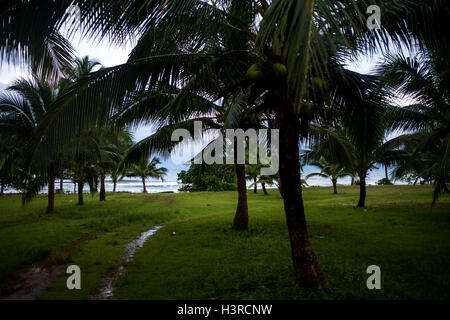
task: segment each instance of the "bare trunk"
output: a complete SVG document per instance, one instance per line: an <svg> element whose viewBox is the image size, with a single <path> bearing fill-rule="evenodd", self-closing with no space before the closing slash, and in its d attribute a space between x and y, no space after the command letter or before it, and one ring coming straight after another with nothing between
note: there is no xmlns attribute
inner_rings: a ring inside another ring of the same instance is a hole
<svg viewBox="0 0 450 320"><path fill-rule="evenodd" d="M299 142L300 124L298 120L298 116L294 113L293 106L289 103L285 103L278 106L276 114L277 126L280 130L280 163L280 170L281 192L283 197L287 224L289 232L293 265L295 274L301 285L310 288L320 291L324 291L329 288L329 284L314 252L311 246L307 230L302 194L299 160Z"/></svg>
<svg viewBox="0 0 450 320"><path fill-rule="evenodd" d="M256 181L257 183L257 178L254 178L254 191L255 195L257 192L257 184Z"/></svg>
<svg viewBox="0 0 450 320"><path fill-rule="evenodd" d="M106 201L106 197L105 180L105 174L103 173L101 173L101 178L100 195L100 201Z"/></svg>
<svg viewBox="0 0 450 320"><path fill-rule="evenodd" d="M354 184L355 178L354 176L351 176L351 186L355 185Z"/></svg>
<svg viewBox="0 0 450 320"><path fill-rule="evenodd" d="M265 186L265 183L262 183L262 189L264 193L264 195L268 195L268 191L267 193Z"/></svg>
<svg viewBox="0 0 450 320"><path fill-rule="evenodd" d="M81 179L78 183L78 205L84 205L83 191L84 185L84 183Z"/></svg>
<svg viewBox="0 0 450 320"><path fill-rule="evenodd" d="M143 193L147 193L146 185L145 178L142 178L143 186Z"/></svg>
<svg viewBox="0 0 450 320"><path fill-rule="evenodd" d="M64 178L62 174L60 177L60 193L63 194L64 192L64 188L63 184Z"/></svg>
<svg viewBox="0 0 450 320"><path fill-rule="evenodd" d="M48 171L48 202L47 213L53 213L54 211L55 191L55 183L56 175L54 170L55 169L51 167Z"/></svg>
<svg viewBox="0 0 450 320"><path fill-rule="evenodd" d="M334 194L338 194L337 189L337 179L333 178L332 181L333 186L333 190Z"/></svg>
<svg viewBox="0 0 450 320"><path fill-rule="evenodd" d="M233 224L234 229L243 230L248 229L248 215L247 194L245 172L245 164L236 164L237 185L238 189L238 202Z"/></svg>
<svg viewBox="0 0 450 320"><path fill-rule="evenodd" d="M116 193L117 179L114 179L113 182L113 193Z"/></svg>
<svg viewBox="0 0 450 320"><path fill-rule="evenodd" d="M359 201L357 205L358 208L363 208L365 207L366 193L366 179L365 175L360 175L360 196Z"/></svg>
<svg viewBox="0 0 450 320"><path fill-rule="evenodd" d="M1 180L0 185L1 185L0 188L0 196L4 196L5 185L4 180Z"/></svg>

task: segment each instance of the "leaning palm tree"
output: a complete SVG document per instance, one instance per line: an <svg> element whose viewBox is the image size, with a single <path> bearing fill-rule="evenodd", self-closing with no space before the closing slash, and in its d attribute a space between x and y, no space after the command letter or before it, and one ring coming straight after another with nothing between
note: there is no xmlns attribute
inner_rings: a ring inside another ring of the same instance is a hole
<svg viewBox="0 0 450 320"><path fill-rule="evenodd" d="M343 167L338 164L332 164L328 163L323 159L311 162L310 165L314 166L320 169L320 172L308 174L305 179L307 180L312 177L317 176L328 179L331 179L334 194L338 194L337 187L337 182L339 178L343 178L348 176L351 174L346 171L344 167Z"/></svg>
<svg viewBox="0 0 450 320"><path fill-rule="evenodd" d="M150 177L150 178L159 179L163 181L167 173L167 168L163 167L158 167L162 162L157 158L153 158L150 160L146 157L142 157L137 163L133 165L128 169L127 176L130 177L137 177L141 178L143 185L143 193L147 193L146 183L146 179Z"/></svg>
<svg viewBox="0 0 450 320"><path fill-rule="evenodd" d="M372 48L381 41L387 48L389 41L412 43L412 34L420 44L425 39L444 40L446 12L435 4L449 5L438 0L428 0L412 6L409 0L378 1L383 13L382 29L376 32L367 30L365 12L368 5L365 1L346 0L339 6L332 0L314 1L279 0L270 2L265 1L221 0L210 2L197 0L147 1L143 6L141 1L98 1L77 0L64 2L57 8L44 8L53 12L48 20L49 32L38 33L38 37L25 37L26 41L0 41L2 50L11 43L17 43L17 48L25 48L29 43L39 42L65 19L62 11L72 4L79 5L85 33L93 36L108 37L119 43L139 34L139 41L127 65L103 70L88 80L80 82L78 87L63 98L66 119L76 119L85 124L107 114L95 98L115 100L111 105L120 106L131 92L161 88L161 83L184 89L183 93L174 95L166 109L184 110L184 116L191 117L191 110L182 104L188 93L196 92L214 101L250 91L249 105L257 99L264 100L275 115L275 126L280 129L280 137L283 141L280 152L280 176L295 273L303 285L320 290L328 289L328 282L311 247L307 231L301 190L298 151L299 134L307 135L313 103L320 111L324 101L322 94L306 94L313 78L325 76L336 64L327 59L327 50ZM15 6L2 18L6 26L12 16L16 22L27 22L19 7ZM48 123L57 121L60 125L48 126L42 131L52 135L51 131L58 132L60 140L64 140L63 119L55 116ZM13 39L22 40L25 32L21 29L11 32ZM79 88L87 88L99 94L86 93L84 97L79 94ZM36 0L26 2L26 9L34 6L40 16ZM69 103L71 96L89 103ZM83 108L72 108L75 104ZM341 57L333 62L343 61Z"/></svg>

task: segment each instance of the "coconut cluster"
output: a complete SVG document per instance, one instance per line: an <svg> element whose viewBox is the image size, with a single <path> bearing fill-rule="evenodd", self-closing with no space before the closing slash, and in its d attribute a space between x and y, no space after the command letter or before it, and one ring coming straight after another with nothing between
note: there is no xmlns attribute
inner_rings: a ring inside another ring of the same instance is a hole
<svg viewBox="0 0 450 320"><path fill-rule="evenodd" d="M285 65L280 63L267 64L255 63L249 68L246 74L247 79L253 82L257 82L262 80L274 78L285 78L287 75L287 69Z"/></svg>

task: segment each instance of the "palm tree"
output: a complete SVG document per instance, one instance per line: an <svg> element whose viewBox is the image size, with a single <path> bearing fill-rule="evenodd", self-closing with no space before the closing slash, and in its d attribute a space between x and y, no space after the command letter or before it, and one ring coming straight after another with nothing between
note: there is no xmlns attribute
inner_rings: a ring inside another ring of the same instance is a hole
<svg viewBox="0 0 450 320"><path fill-rule="evenodd" d="M259 178L262 166L260 165L246 165L246 180L251 180L253 181L252 185L254 188L254 192L256 195L257 191L257 186L258 178ZM263 187L264 194L267 194L267 191L265 189L265 187Z"/></svg>
<svg viewBox="0 0 450 320"><path fill-rule="evenodd" d="M133 141L132 134L127 130L123 129L119 131L118 136L114 139L112 148L114 153L114 157L109 158L112 160L110 173L113 183L113 193L115 193L118 181L122 180L125 176L127 171L127 167L123 165L123 161L125 157L127 152L133 145Z"/></svg>
<svg viewBox="0 0 450 320"><path fill-rule="evenodd" d="M192 113L200 116L187 118L186 111L177 107L173 110L167 108L167 104L171 104L170 99L174 94L181 95L185 94L180 90L175 88L170 88L165 91L159 88L157 92L149 91L142 96L133 99L130 106L125 108L124 112L119 114L118 119L120 123L129 124L135 124L139 118L141 123L145 123L144 119L148 118L157 120L157 131L151 136L139 142L132 148L127 156L128 162L156 152L166 157L177 144L171 141L171 134L176 129L185 129L195 136L195 122L202 122L201 131L205 133L212 129L219 131L225 138L227 129L242 129L246 131L251 128L259 129L264 127L263 123L267 121L267 117L261 110L261 106L256 104L251 106L246 105L246 96L242 93L225 101L221 104L210 102L198 94L191 94L182 101L182 106L188 110L188 116ZM240 164L236 162L237 152L233 154L235 158L236 178L238 189L238 201L232 227L239 230L248 229L248 213L246 179L246 164ZM233 144L238 145L237 136ZM213 140L205 149L217 141ZM240 141L246 146L247 141ZM196 157L203 154L204 150ZM160 114L162 109L164 113Z"/></svg>
<svg viewBox="0 0 450 320"><path fill-rule="evenodd" d="M65 141L75 141L76 143L72 154L75 159L75 169L74 180L78 185L78 205L84 205L84 197L83 195L85 182L88 180L92 194L96 189L96 184L97 176L89 162L94 160L97 156L101 157L100 146L101 141L98 141L102 134L96 130L92 130L92 123L89 127L85 126L81 132L77 131L73 132ZM73 63L65 65L62 69L64 76L60 81L61 95L70 90L74 83L85 78L97 68L102 68L100 62L96 60L92 60L87 56L80 58L76 58ZM101 198L105 193L101 191ZM102 181L104 187L104 174Z"/></svg>
<svg viewBox="0 0 450 320"><path fill-rule="evenodd" d="M113 122L111 124L102 128L99 133L97 141L101 151L99 154L99 158L96 166L100 181L100 201L106 201L106 195L105 180L107 174L111 174L114 184L114 193L118 178L118 171L122 171L125 169L117 169L124 156L124 152L132 146L132 136L130 132L122 127L115 127Z"/></svg>
<svg viewBox="0 0 450 320"><path fill-rule="evenodd" d="M57 95L57 88L56 84L47 82L35 73L30 80L20 79L15 81L0 98L0 133L4 142L8 141L9 145L21 150L21 156L25 157L29 143L37 137L37 127L51 109ZM28 200L32 196L38 193L43 185L48 184L48 200L47 213L54 213L55 181L60 161L57 155L53 154L43 170L36 167L32 168L28 175L27 191L24 196L24 200Z"/></svg>
<svg viewBox="0 0 450 320"><path fill-rule="evenodd" d="M405 162L398 174L400 176L409 169L420 169L419 161L424 165L419 171L434 182L433 205L437 200L440 192L447 189L447 185L449 181L450 155L450 94L448 89L450 81L448 55L448 50L431 48L425 48L421 53L412 58L403 55L389 56L385 64L381 66L379 72L383 77L386 83L393 94L399 94L413 100L414 104L404 107L394 107L391 111L390 124L392 129L399 129L410 133L400 138L404 141L408 137L411 142L416 140L416 145L412 152L409 145L410 161Z"/></svg>
<svg viewBox="0 0 450 320"><path fill-rule="evenodd" d="M441 8L449 4L436 0L427 0L411 7L409 0L379 2L384 14L382 29L372 33L365 26L366 17L362 13L366 11L366 2L349 0L338 6L335 1L295 1L291 0L265 1L215 1L211 3L199 0L150 1L146 7L137 1L118 1L98 2L79 0L65 1L57 8L43 6L52 13L47 22L52 28L65 19L62 10L73 3L80 6L86 34L98 36L108 36L119 43L134 35L140 35L139 42L126 65L103 70L77 86L103 93L80 95L75 87L71 95L89 102L76 109L70 103L64 103L65 117L71 119L94 121L106 113L95 98L115 100L112 105L120 106L130 92L146 89L155 90L165 84L183 88L183 94L177 94L167 107L183 110L186 116L191 110L180 103L193 91L214 100L244 92L251 86L249 105L258 97L269 105L276 116L275 122L283 142L280 152L280 178L291 245L295 274L303 285L325 291L328 283L311 247L307 231L301 190L298 151L299 132L307 136L312 102L319 111L323 103L322 94L306 95L307 88L315 77L326 75L330 65L326 57L326 48L333 50L343 47L354 51L363 48L370 48L381 42L387 47L390 41L412 43L412 34L419 43L426 42L443 43L447 10ZM6 52L12 42L18 45L14 48L24 54L29 43L40 42L55 29L38 33L36 37L25 37L22 28L11 32L14 41L0 41L0 47ZM1 18L6 26L12 17L23 26L28 20L16 5ZM277 76L268 81L250 76L251 80L244 77L247 69L255 71L257 75L275 69ZM39 16L40 9L34 1L28 1L24 8L36 9L35 16ZM55 125L46 129L47 135L54 129L63 126ZM69 93L63 98L67 102L71 99Z"/></svg>
<svg viewBox="0 0 450 320"><path fill-rule="evenodd" d="M344 130L326 128L324 136L329 142L317 146L316 152L319 154L325 154L336 162L338 167L342 167L345 175L347 176L351 175L352 170L356 171L359 178L360 195L357 207L364 208L366 199L366 180L368 173L371 169L377 169L376 164L383 163L391 165L397 165L405 160L405 152L397 149L399 145L398 138L383 142L381 133L378 140L373 140L369 145L369 141L364 139L355 139L347 130L343 131ZM347 168L352 168L349 172ZM360 133L363 137L364 132Z"/></svg>
<svg viewBox="0 0 450 320"><path fill-rule="evenodd" d="M319 168L321 171L317 173L312 173L306 176L306 180L314 176L319 176L324 178L331 179L333 187L334 194L338 194L337 189L337 182L339 178L341 178L351 175L343 167L338 164L333 164L327 163L324 159L320 159L322 160L312 162L311 165Z"/></svg>
<svg viewBox="0 0 450 320"><path fill-rule="evenodd" d="M433 195L433 206L436 202L440 192L449 193L449 189L445 183L441 189L436 186L436 181L438 176L442 175L441 169L442 163L442 153L441 146L442 140L438 140L428 146L426 150L418 150L418 146L420 146L422 141L427 138L425 133L417 133L413 134L405 134L395 139L396 151L398 155L397 160L397 166L394 171L394 176L398 179L405 179L403 178L413 179L415 185L420 179L422 183L426 183L435 184ZM450 181L450 173L448 172L442 176L443 181Z"/></svg>
<svg viewBox="0 0 450 320"><path fill-rule="evenodd" d="M145 180L149 177L156 179L160 179L160 180L164 181L164 177L167 173L167 168L163 167L158 167L162 162L157 158L152 158L151 162L147 157L142 157L137 163L131 166L128 170L127 176L132 177L140 177L142 181L143 185L143 193L147 193L146 184Z"/></svg>
<svg viewBox="0 0 450 320"><path fill-rule="evenodd" d="M4 193L7 186L14 188L18 190L24 189L25 173L22 167L24 161L21 146L15 145L10 142L8 138L3 136L1 132L2 125L0 123L0 137L5 139L0 142L0 196L4 196Z"/></svg>

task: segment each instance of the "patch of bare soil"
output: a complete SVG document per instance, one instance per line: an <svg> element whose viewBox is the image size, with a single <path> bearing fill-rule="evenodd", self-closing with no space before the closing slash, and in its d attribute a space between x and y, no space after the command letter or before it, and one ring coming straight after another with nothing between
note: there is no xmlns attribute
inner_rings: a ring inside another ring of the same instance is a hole
<svg viewBox="0 0 450 320"><path fill-rule="evenodd" d="M35 263L30 267L16 275L13 285L13 291L11 294L4 296L0 296L0 300L35 300L45 293L49 285L61 276L65 270L66 263L61 261L61 257L67 257L80 245L95 238L99 235L103 233L98 231L90 234L67 245L53 252L46 258Z"/></svg>

